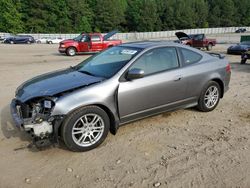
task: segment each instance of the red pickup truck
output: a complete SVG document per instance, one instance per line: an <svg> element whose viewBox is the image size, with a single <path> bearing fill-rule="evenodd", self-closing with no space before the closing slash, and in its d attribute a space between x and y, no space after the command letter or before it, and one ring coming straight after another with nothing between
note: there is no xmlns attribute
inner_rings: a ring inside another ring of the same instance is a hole
<svg viewBox="0 0 250 188"><path fill-rule="evenodd" d="M80 53L94 52L98 52L110 47L118 45L122 43L122 41L120 40L110 40L110 36L111 37L117 33L117 31L113 31L103 36L101 33L83 33L76 37L77 38L65 40L59 43L59 49L58 49L60 53L65 53L69 56L73 56Z"/></svg>
<svg viewBox="0 0 250 188"><path fill-rule="evenodd" d="M195 34L187 35L186 33L182 32L176 32L175 34L179 40L178 42L179 42L183 44L191 46L197 48L206 48L209 52L212 48L212 47L216 45L216 39L210 39L206 38L205 34Z"/></svg>

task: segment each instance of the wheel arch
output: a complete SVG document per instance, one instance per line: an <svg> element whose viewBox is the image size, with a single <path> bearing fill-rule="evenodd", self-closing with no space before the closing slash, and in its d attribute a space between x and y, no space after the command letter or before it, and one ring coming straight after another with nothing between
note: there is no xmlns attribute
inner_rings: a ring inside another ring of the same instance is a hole
<svg viewBox="0 0 250 188"><path fill-rule="evenodd" d="M74 48L76 52L78 52L77 47L76 47L72 45L73 46L69 46L65 49L68 50L70 48Z"/></svg>
<svg viewBox="0 0 250 188"><path fill-rule="evenodd" d="M212 42L208 42L208 45L210 45L214 46L214 43Z"/></svg>
<svg viewBox="0 0 250 188"><path fill-rule="evenodd" d="M110 121L110 132L114 135L115 135L117 131L117 126L118 128L117 124L117 120L116 122L115 116L111 110L106 106L101 104L94 104L94 106L98 106L99 107L105 111L109 117Z"/></svg>
<svg viewBox="0 0 250 188"><path fill-rule="evenodd" d="M106 112L110 120L110 132L114 135L116 134L118 126L118 123L113 112L106 106L102 104L90 104L86 105L80 106L70 111L66 116L74 112L75 111L76 111L83 107L92 106L96 106L100 108ZM63 122L63 120L60 125L58 127L57 133L60 135Z"/></svg>
<svg viewBox="0 0 250 188"><path fill-rule="evenodd" d="M210 80L216 82L219 84L221 90L221 94L220 98L223 98L224 94L224 84L222 80L218 78L213 78L215 79Z"/></svg>

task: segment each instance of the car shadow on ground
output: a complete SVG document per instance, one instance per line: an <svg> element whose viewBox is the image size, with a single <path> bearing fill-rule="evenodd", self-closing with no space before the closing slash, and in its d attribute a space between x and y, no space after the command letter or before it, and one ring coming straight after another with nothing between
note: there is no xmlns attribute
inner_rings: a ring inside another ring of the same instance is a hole
<svg viewBox="0 0 250 188"><path fill-rule="evenodd" d="M233 71L242 72L250 73L250 60L248 60L246 64L240 64L240 62L231 62L230 64Z"/></svg>
<svg viewBox="0 0 250 188"><path fill-rule="evenodd" d="M3 134L5 138L9 139L15 137L19 137L22 141L26 141L30 139L30 137L19 130L20 129L16 127L12 119L10 112L10 106L8 105L2 109L0 116L1 116L1 129Z"/></svg>

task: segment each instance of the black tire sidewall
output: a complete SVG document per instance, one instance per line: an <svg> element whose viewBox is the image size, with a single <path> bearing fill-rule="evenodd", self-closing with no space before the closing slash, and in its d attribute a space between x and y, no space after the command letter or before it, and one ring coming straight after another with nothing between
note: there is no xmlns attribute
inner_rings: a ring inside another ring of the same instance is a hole
<svg viewBox="0 0 250 188"><path fill-rule="evenodd" d="M88 151L95 148L101 144L104 141L108 134L110 126L110 120L106 112L102 109L96 106L85 106L87 107L83 107L73 112L69 115L68 116L63 123L61 131L62 131L61 134L63 138L63 140L65 144L70 150L79 152ZM104 123L104 130L103 134L99 140L94 144L90 146L86 147L84 147L77 145L74 141L72 137L72 129L75 122L81 117L85 114L90 114L88 113L93 113L98 115L103 119Z"/></svg>
<svg viewBox="0 0 250 188"><path fill-rule="evenodd" d="M208 44L207 48L207 52L208 51L212 50L212 44Z"/></svg>
<svg viewBox="0 0 250 188"><path fill-rule="evenodd" d="M246 64L246 60L244 59L245 60L241 60L241 64Z"/></svg>
<svg viewBox="0 0 250 188"><path fill-rule="evenodd" d="M209 81L203 89L200 96L198 103L198 108L200 111L207 112L212 111L216 108L219 103L221 94L221 90L220 86L217 82L213 81L210 81L210 83ZM207 108L204 101L205 94L208 88L212 86L216 86L219 92L219 96L218 100L216 104L213 108Z"/></svg>
<svg viewBox="0 0 250 188"><path fill-rule="evenodd" d="M69 47L68 49L67 47L66 54L69 56L75 56L76 55L76 51L74 47ZM71 55L69 52L69 50L70 50L73 49L75 53L73 54L75 55Z"/></svg>

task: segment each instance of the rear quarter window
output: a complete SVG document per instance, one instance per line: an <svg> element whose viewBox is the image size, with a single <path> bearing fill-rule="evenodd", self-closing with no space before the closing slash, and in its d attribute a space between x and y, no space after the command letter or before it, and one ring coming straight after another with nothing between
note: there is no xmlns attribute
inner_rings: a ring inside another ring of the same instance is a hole
<svg viewBox="0 0 250 188"><path fill-rule="evenodd" d="M194 51L183 48L180 48L180 52L181 54L185 65L187 65L199 62L202 58L202 57L203 56L198 53L194 52Z"/></svg>
<svg viewBox="0 0 250 188"><path fill-rule="evenodd" d="M94 42L101 41L101 39L99 35L94 35L92 36L91 37L91 41Z"/></svg>

